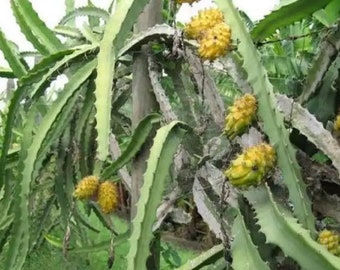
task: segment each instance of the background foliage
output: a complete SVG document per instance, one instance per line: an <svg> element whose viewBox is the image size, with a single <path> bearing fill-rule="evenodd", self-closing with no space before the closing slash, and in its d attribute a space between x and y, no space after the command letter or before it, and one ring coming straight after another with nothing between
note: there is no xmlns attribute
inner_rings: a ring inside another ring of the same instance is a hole
<svg viewBox="0 0 340 270"><path fill-rule="evenodd" d="M11 68L0 68L0 76L9 79L7 92L0 97L7 103L1 115L0 200L0 269L34 269L47 267L55 269L173 269L339 269L340 260L316 241L318 231L326 228L339 231L340 161L339 135L332 125L339 108L340 33L339 22L340 3L336 0L297 1L281 1L280 7L255 24L243 13L236 10L231 1L215 1L232 30L233 46L226 56L210 63L204 62L197 56L197 44L180 35L183 27L175 22L174 14L178 6L174 1L146 0L113 1L108 11L98 8L89 1L87 6L74 9L74 1L66 0L67 13L55 29L49 29L39 17L28 0L10 0L12 10L21 31L34 47L33 53L22 52L0 31L0 48ZM240 150L260 140L267 140L277 151L278 164L265 183L247 190L236 190L224 179L223 171ZM249 92L256 94L259 109L257 124L236 140L230 141L222 134L225 113L236 97ZM118 182L120 200L118 210L106 216L94 201L76 201L72 195L76 184L87 175L98 175L100 179ZM67 82L59 91L50 87L62 76ZM81 27L76 27L74 19L85 16L88 21ZM26 60L34 55L35 65L30 68ZM145 23L143 16L155 18Z"/></svg>

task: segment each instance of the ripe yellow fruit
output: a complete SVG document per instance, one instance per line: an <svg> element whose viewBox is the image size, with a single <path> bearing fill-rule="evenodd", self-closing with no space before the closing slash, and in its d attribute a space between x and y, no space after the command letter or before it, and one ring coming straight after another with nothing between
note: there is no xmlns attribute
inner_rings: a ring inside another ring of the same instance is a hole
<svg viewBox="0 0 340 270"><path fill-rule="evenodd" d="M274 167L276 158L275 150L269 144L264 143L251 147L247 149L234 160L231 163L229 168L224 173L231 183L233 185L237 187L245 187L259 184L263 179L266 174Z"/></svg>
<svg viewBox="0 0 340 270"><path fill-rule="evenodd" d="M223 14L220 10L215 8L210 8L212 9L206 9L199 12L198 15L193 17L190 22L185 25L184 31L188 38L199 39L204 32L218 24L222 23L224 19Z"/></svg>
<svg viewBox="0 0 340 270"><path fill-rule="evenodd" d="M225 55L230 45L231 41L231 30L229 26L224 23L219 23L210 29L206 30L201 36L199 40L199 44L200 44L198 52L200 57L205 60L209 60L212 61L221 56Z"/></svg>
<svg viewBox="0 0 340 270"><path fill-rule="evenodd" d="M117 185L114 183L110 181L106 181L102 183L101 183L98 190L98 204L100 207L103 213L107 214L110 213L115 210L118 204L118 194Z"/></svg>
<svg viewBox="0 0 340 270"><path fill-rule="evenodd" d="M97 176L86 176L88 177L84 177L77 185L75 190L73 194L74 197L78 199L88 199L95 195L97 191L99 184L99 180Z"/></svg>
<svg viewBox="0 0 340 270"><path fill-rule="evenodd" d="M179 4L187 3L191 4L195 2L198 2L200 0L176 0L176 3Z"/></svg>
<svg viewBox="0 0 340 270"><path fill-rule="evenodd" d="M333 127L335 131L339 132L340 130L340 114L338 114L334 122L334 123Z"/></svg>
<svg viewBox="0 0 340 270"><path fill-rule="evenodd" d="M228 108L228 113L225 119L225 125L224 132L229 139L233 139L238 135L244 132L245 130L251 123L254 119L256 115L257 106L257 102L255 96L251 94L246 94L234 101L234 104Z"/></svg>
<svg viewBox="0 0 340 270"><path fill-rule="evenodd" d="M330 231L325 229L319 233L318 240L318 242L327 248L329 252L337 256L339 256L340 254L340 237L338 233L333 231Z"/></svg>

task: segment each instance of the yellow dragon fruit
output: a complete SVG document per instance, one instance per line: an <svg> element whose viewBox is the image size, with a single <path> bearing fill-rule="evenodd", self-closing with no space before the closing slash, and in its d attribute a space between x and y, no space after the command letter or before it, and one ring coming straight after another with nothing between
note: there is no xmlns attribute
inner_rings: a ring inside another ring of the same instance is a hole
<svg viewBox="0 0 340 270"><path fill-rule="evenodd" d="M234 160L231 163L229 168L224 173L232 185L239 187L245 187L259 184L263 179L270 169L274 167L276 158L275 151L271 145L263 143L258 145L251 147L247 149Z"/></svg>

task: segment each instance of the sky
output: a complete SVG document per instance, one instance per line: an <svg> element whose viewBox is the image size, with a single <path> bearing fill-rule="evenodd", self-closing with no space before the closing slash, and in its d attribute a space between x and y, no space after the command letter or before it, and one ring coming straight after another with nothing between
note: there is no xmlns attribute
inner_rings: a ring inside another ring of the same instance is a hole
<svg viewBox="0 0 340 270"><path fill-rule="evenodd" d="M5 33L6 38L18 44L21 51L26 51L33 50L33 48L29 42L24 37L15 21L10 8L10 0L0 0L0 29ZM48 27L52 28L57 25L60 19L64 16L65 12L64 0L56 0L52 1L44 0L30 0L34 8L38 13L41 19L46 23ZM264 15L268 13L278 4L279 0L262 0L258 1L250 0L233 0L236 6L247 13L250 18L255 21L261 19ZM183 4L180 10L179 9L177 20L183 22L190 20L190 17L196 14L199 9L205 8L213 5L211 0L202 0L197 3L194 3L192 6L188 4ZM106 10L110 4L111 0L92 0L93 4ZM0 66L3 67L9 67L8 66L0 50ZM78 7L86 5L87 0L75 0L76 6ZM5 80L0 78L0 97L1 93L5 87Z"/></svg>

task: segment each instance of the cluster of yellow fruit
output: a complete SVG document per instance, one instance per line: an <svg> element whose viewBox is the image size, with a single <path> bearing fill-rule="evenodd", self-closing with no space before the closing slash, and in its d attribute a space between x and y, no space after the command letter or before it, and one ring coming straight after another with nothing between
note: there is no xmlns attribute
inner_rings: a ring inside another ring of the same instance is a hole
<svg viewBox="0 0 340 270"><path fill-rule="evenodd" d="M246 187L259 184L267 173L274 167L276 158L275 150L271 145L264 143L243 150L245 151L232 161L229 167L224 174L228 178L232 185L239 187ZM224 132L230 140L244 132L246 129L256 117L257 105L257 101L254 95L250 94L246 94L235 100L234 104L228 108L228 113L225 119L225 125Z"/></svg>
<svg viewBox="0 0 340 270"><path fill-rule="evenodd" d="M194 16L189 23L186 24L184 31L188 38L192 38L197 40L200 46L198 51L201 58L205 60L209 60L212 61L219 57L224 55L229 47L231 42L231 30L229 26L224 22L224 17L222 12L215 8L200 11L197 16Z"/></svg>
<svg viewBox="0 0 340 270"><path fill-rule="evenodd" d="M333 231L330 231L325 229L319 233L318 240L318 242L327 248L329 252L333 254L333 255L340 256L340 237L338 233Z"/></svg>
<svg viewBox="0 0 340 270"><path fill-rule="evenodd" d="M73 195L77 199L92 199L96 201L100 207L103 213L108 214L115 210L118 204L118 196L117 185L111 181L107 181L100 183L98 176L87 176L80 181L77 185Z"/></svg>
<svg viewBox="0 0 340 270"><path fill-rule="evenodd" d="M266 174L274 167L276 158L275 152L272 146L265 143L261 143L261 144L245 149L243 153L239 155L236 159L232 161L230 167L226 170L224 174L229 180L232 185L238 187L247 187L253 185L258 185L263 179Z"/></svg>

